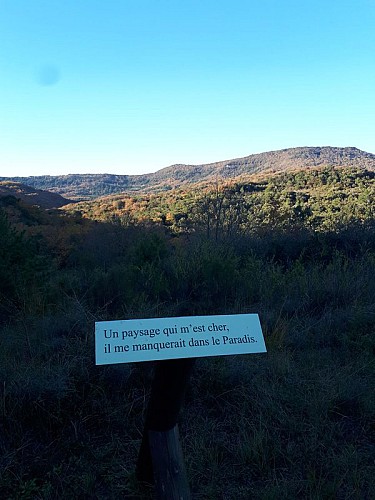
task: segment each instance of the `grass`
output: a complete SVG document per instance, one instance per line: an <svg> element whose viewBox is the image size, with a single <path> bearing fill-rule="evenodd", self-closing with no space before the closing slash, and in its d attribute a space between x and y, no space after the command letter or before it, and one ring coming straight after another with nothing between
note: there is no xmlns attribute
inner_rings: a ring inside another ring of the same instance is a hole
<svg viewBox="0 0 375 500"><path fill-rule="evenodd" d="M70 264L54 271L33 293L17 303L3 321L0 334L0 413L3 429L0 435L1 495L7 499L148 499L153 489L144 489L136 482L135 469L152 377L153 363L106 366L94 366L94 320L107 319L201 314L255 312L259 313L268 350L267 354L198 359L181 416L180 431L193 499L370 499L375 491L374 397L375 252L369 247L348 251L327 245L322 236L309 242L289 241L293 258L281 241L277 252L274 237L253 243L247 238L235 244L205 241L195 237L170 239L157 232L150 239L131 230L131 243L124 237L123 247L105 257L105 265L99 264L102 254L95 256L95 244L87 256L78 242Z"/></svg>

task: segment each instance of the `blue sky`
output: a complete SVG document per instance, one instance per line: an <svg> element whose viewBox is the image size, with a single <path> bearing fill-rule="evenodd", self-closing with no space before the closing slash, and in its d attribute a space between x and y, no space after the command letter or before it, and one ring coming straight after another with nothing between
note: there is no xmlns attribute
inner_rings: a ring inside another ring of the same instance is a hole
<svg viewBox="0 0 375 500"><path fill-rule="evenodd" d="M135 174L151 172L175 163L198 164L240 157L259 152L299 146L353 146L375 153L375 0L0 0L0 176L55 175L73 173L102 173Z"/></svg>

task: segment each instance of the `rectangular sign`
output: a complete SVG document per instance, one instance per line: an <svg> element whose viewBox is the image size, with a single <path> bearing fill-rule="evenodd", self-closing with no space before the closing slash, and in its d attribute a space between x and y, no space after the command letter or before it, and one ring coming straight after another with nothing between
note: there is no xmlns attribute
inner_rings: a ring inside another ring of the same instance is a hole
<svg viewBox="0 0 375 500"><path fill-rule="evenodd" d="M100 365L183 358L216 356L267 352L258 315L254 314L240 314L235 315L195 316L95 322L95 331L96 364Z"/></svg>

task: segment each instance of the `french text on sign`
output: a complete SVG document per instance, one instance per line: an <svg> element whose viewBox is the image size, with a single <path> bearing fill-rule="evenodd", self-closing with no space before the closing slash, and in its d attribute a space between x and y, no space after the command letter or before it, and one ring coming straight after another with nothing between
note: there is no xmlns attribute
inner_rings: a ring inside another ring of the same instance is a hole
<svg viewBox="0 0 375 500"><path fill-rule="evenodd" d="M95 323L95 339L96 361L97 365L197 357L203 357L267 352L258 315L254 314L239 314L233 315L199 316L176 317L130 320L104 321Z"/></svg>

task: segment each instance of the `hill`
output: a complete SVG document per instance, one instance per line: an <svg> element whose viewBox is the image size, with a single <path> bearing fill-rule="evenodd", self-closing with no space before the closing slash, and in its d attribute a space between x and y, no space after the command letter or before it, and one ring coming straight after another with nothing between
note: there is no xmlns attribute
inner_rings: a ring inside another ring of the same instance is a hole
<svg viewBox="0 0 375 500"><path fill-rule="evenodd" d="M89 199L95 197L123 192L139 192L162 191L203 182L211 183L221 179L235 179L261 173L271 173L294 170L307 169L325 166L361 168L375 171L375 155L352 147L339 148L335 147L298 147L250 155L243 158L221 161L208 164L194 165L177 164L162 169L154 173L139 175L89 174L73 174L61 176L41 176L10 178L0 177L0 181L16 181L38 189L47 190L71 198Z"/></svg>
<svg viewBox="0 0 375 500"><path fill-rule="evenodd" d="M318 231L335 230L355 224L367 224L375 218L375 172L362 168L326 166L300 170L276 172L271 175L262 174L242 179L229 179L205 186L192 184L167 191L136 193L121 193L84 201L63 207L64 213L79 214L85 218L103 221L117 222L123 225L145 223L163 224L176 232L196 231L199 227L212 235L213 227L216 238L221 234L252 233L261 227L265 229L290 227Z"/></svg>
<svg viewBox="0 0 375 500"><path fill-rule="evenodd" d="M293 170L324 166L358 167L370 170L375 170L375 155L365 152L353 147L342 148L328 147L298 147L250 155L244 158L222 161L209 164L192 166L188 165L177 165L171 166L149 175L149 177L158 181L164 180L175 179L181 182L200 182L204 180L216 180L216 178L236 178L243 175L263 173L272 173L289 170Z"/></svg>
<svg viewBox="0 0 375 500"><path fill-rule="evenodd" d="M34 188L28 185L10 181L2 181L0 184L0 200L10 196L14 197L21 200L28 205L35 205L45 209L55 208L59 208L72 202L56 193L46 191Z"/></svg>

